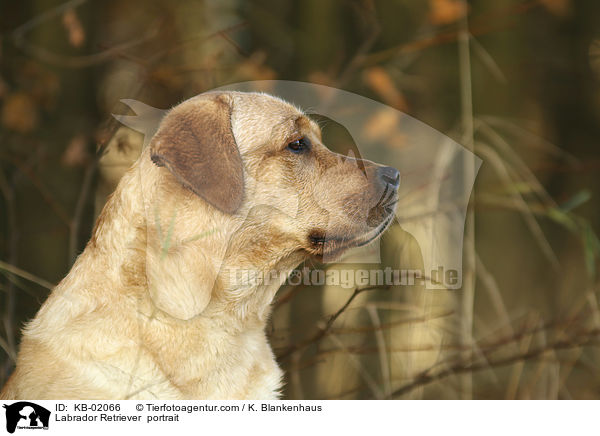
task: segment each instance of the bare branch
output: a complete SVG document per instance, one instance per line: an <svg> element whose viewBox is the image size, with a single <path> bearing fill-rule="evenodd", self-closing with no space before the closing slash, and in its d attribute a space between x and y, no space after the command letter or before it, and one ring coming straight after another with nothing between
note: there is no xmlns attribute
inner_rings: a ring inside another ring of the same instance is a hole
<svg viewBox="0 0 600 436"><path fill-rule="evenodd" d="M328 334L334 323L344 311L345 311L358 295L364 292L376 289L386 289L386 286L367 286L369 287L356 288L352 294L340 309L335 313L329 317L325 324L318 328L316 332L304 340L294 343L289 346L281 352L277 354L277 360L281 362L288 358L292 354L298 351L303 350L310 345L319 341Z"/></svg>
<svg viewBox="0 0 600 436"><path fill-rule="evenodd" d="M491 368L510 365L524 361L541 357L549 351L553 351L569 349L576 349L585 345L600 345L600 344L594 341L600 334L600 329L594 329L573 336L567 339L556 341L546 346L535 348L523 353L513 355L503 358L493 359L489 359L485 362L480 361L460 362L451 366L433 373L425 371L415 377L412 381L397 389L392 393L391 397L397 397L405 394L417 388L448 377L457 374L471 373Z"/></svg>

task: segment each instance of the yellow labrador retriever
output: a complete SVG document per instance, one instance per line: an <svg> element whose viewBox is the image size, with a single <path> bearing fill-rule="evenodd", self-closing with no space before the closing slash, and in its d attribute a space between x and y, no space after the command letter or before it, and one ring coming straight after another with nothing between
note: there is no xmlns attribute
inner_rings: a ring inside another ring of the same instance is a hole
<svg viewBox="0 0 600 436"><path fill-rule="evenodd" d="M277 398L283 379L266 338L265 328L272 300L283 279L306 258L333 259L348 248L370 243L386 229L393 217L400 174L395 169L335 154L323 146L319 126L294 106L266 94L229 92L201 94L184 102L167 113L149 145L122 179L99 217L90 240L65 279L53 291L36 316L25 328L15 371L0 394L1 399L270 399ZM242 280L250 271L257 280ZM274 274L278 280L261 280Z"/></svg>

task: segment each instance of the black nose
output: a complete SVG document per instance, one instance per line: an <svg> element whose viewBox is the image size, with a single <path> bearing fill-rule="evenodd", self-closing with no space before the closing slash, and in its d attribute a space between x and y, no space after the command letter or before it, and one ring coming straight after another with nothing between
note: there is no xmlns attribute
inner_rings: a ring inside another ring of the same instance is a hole
<svg viewBox="0 0 600 436"><path fill-rule="evenodd" d="M400 172L396 169L392 167L379 167L377 171L379 178L386 184L393 185L391 186L398 189L400 182Z"/></svg>

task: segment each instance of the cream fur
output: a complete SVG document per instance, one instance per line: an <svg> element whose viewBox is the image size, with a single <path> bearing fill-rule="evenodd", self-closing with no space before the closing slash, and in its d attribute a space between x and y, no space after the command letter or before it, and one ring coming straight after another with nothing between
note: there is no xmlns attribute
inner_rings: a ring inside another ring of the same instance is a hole
<svg viewBox="0 0 600 436"><path fill-rule="evenodd" d="M282 385L282 371L278 368L265 334L271 302L280 284L244 286L226 273L229 268L280 272L283 279L301 261L323 249L310 244L309 235L315 227L360 236L369 232L351 219L362 214L367 206L363 193L377 194L372 182L359 175L355 165L344 161L323 146L317 125L305 118L302 124L293 122L303 114L291 105L265 94L228 93L222 96L231 106L231 128L244 165L244 201L236 214L223 213L181 185L166 168L155 165L150 158L152 143L124 176L100 215L91 239L69 273L52 292L35 317L25 328L15 371L0 394L0 399L277 399ZM287 142L301 134L311 138L314 156L299 159L284 148ZM208 93L183 102L178 111L193 111L214 95ZM338 179L315 184L329 173ZM323 211L324 198L332 210Z"/></svg>

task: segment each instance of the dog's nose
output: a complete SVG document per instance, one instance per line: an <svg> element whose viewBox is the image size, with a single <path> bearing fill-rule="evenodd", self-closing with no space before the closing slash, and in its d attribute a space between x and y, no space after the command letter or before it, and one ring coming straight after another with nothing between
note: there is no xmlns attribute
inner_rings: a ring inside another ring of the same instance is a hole
<svg viewBox="0 0 600 436"><path fill-rule="evenodd" d="M386 184L393 185L391 186L398 189L400 182L400 172L395 168L385 166L387 167L379 167L377 171L379 178Z"/></svg>

